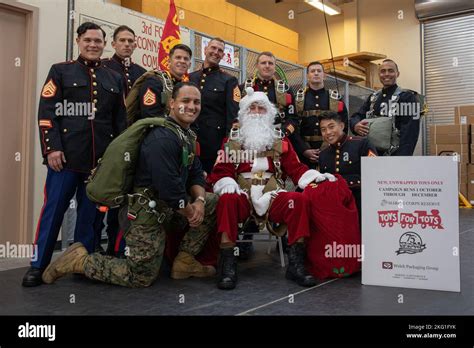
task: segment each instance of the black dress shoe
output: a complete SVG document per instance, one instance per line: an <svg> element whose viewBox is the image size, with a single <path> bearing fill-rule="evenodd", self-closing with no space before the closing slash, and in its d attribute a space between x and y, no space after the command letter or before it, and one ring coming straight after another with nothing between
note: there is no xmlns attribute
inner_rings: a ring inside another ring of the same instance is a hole
<svg viewBox="0 0 474 348"><path fill-rule="evenodd" d="M286 278L294 281L301 286L308 287L315 286L317 283L315 278L306 271L304 263L306 254L306 246L302 243L295 243L289 247L288 252L288 256L289 264L286 273Z"/></svg>
<svg viewBox="0 0 474 348"><path fill-rule="evenodd" d="M236 288L237 278L237 265L236 258L234 254L234 248L225 248L220 250L220 255L218 265L218 280L217 287L220 289L228 290Z"/></svg>
<svg viewBox="0 0 474 348"><path fill-rule="evenodd" d="M22 282L22 286L27 287L34 287L43 284L42 277L43 271L45 270L32 267L30 267L24 276Z"/></svg>

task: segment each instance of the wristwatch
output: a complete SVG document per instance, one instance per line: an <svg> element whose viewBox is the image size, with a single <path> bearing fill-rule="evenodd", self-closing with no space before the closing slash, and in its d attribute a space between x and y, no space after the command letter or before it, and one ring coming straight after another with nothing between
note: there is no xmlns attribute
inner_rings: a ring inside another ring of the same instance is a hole
<svg viewBox="0 0 474 348"><path fill-rule="evenodd" d="M194 202L199 201L201 201L205 206L206 202L205 197L201 196L198 196L194 201Z"/></svg>

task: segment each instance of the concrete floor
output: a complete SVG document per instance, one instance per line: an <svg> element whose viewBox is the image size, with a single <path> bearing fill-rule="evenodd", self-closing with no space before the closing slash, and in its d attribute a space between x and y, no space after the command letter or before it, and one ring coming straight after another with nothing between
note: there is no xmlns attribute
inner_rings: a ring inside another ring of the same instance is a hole
<svg viewBox="0 0 474 348"><path fill-rule="evenodd" d="M45 285L34 288L23 288L20 283L28 262L24 260L0 260L0 315L474 315L474 273L471 268L474 263L474 209L461 209L460 214L461 283L461 293L371 286L362 286L359 273L348 278L327 280L311 288L302 288L284 278L284 269L280 267L278 254L274 247L270 256L266 254L267 243L255 243L256 253L252 259L239 263L239 282L237 288L231 291L223 291L216 288L214 279L203 279L173 280L165 276L160 277L154 285L145 289L131 289L99 283L80 276L68 276L49 286ZM398 303L398 294L403 294L405 303ZM69 301L74 296L75 304Z"/></svg>

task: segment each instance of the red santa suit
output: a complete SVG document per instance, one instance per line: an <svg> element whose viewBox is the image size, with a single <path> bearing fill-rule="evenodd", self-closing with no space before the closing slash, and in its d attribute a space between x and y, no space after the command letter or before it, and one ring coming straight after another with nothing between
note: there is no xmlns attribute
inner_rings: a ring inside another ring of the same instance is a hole
<svg viewBox="0 0 474 348"><path fill-rule="evenodd" d="M264 185L252 185L250 193L243 192L236 181L239 174L251 179L253 173L264 172L264 177L268 178L277 173L272 157L258 157L251 162L246 162L237 164L221 161L216 163L211 174L208 178L214 190L220 197L217 207L217 223L218 233L226 233L231 241L237 241L238 224L245 222L251 213L252 205L257 215L263 216L268 212L269 221L277 223L285 223L288 227L288 241L290 245L300 238L308 238L310 234L310 228L307 196L300 192L287 192L283 190L278 190L262 194ZM321 181L329 177L314 170L310 170L307 166L301 163L289 140L285 137L282 141L282 153L279 159L283 175L290 177L294 184L303 189L311 182L317 179ZM226 193L229 188L234 188L235 193Z"/></svg>

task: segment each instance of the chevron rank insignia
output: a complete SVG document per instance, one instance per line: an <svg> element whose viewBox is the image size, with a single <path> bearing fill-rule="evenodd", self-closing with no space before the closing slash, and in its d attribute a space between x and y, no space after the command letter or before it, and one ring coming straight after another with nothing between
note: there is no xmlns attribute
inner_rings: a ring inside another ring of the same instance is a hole
<svg viewBox="0 0 474 348"><path fill-rule="evenodd" d="M57 89L57 87L51 78L44 86L42 90L41 96L45 98L50 98L55 96Z"/></svg>
<svg viewBox="0 0 474 348"><path fill-rule="evenodd" d="M377 157L377 155L371 150L369 150L368 153L368 155L366 156L371 157Z"/></svg>
<svg viewBox="0 0 474 348"><path fill-rule="evenodd" d="M43 128L52 128L52 124L51 120L47 119L40 119L39 122L39 126Z"/></svg>
<svg viewBox="0 0 474 348"><path fill-rule="evenodd" d="M143 104L146 106L151 106L156 104L156 95L149 87L146 91L146 92L143 97Z"/></svg>
<svg viewBox="0 0 474 348"><path fill-rule="evenodd" d="M241 95L240 90L238 86L236 86L233 91L233 100L238 103L241 99Z"/></svg>

